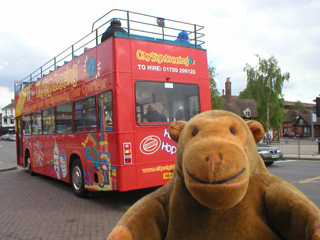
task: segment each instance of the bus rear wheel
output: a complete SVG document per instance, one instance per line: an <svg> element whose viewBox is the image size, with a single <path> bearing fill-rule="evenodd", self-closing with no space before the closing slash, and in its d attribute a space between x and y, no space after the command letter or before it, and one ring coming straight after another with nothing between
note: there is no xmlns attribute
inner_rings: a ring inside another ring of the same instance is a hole
<svg viewBox="0 0 320 240"><path fill-rule="evenodd" d="M84 198L88 197L89 194L88 190L85 189L84 182L84 178L82 165L80 159L76 159L72 164L71 171L71 184L74 191L77 197Z"/></svg>

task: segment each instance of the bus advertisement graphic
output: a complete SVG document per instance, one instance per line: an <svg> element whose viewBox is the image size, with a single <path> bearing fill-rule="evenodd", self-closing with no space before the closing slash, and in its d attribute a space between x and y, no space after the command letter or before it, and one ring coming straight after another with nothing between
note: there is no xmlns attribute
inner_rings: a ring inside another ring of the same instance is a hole
<svg viewBox="0 0 320 240"><path fill-rule="evenodd" d="M116 179L116 168L111 166L110 155L108 151L108 143L107 139L108 135L106 134L100 134L99 142L93 134L89 133L86 138L81 144L85 149L86 162L87 170L85 173L85 182L87 189L98 190L102 189L103 190L117 190Z"/></svg>

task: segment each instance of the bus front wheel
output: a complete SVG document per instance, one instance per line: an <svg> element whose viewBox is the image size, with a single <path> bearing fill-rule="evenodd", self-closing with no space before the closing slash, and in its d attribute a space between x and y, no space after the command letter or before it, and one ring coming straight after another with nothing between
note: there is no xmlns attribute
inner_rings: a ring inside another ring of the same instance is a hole
<svg viewBox="0 0 320 240"><path fill-rule="evenodd" d="M76 159L72 164L71 173L71 184L76 196L83 198L88 197L89 193L88 190L85 189L84 184L84 178L82 166L80 159Z"/></svg>
<svg viewBox="0 0 320 240"><path fill-rule="evenodd" d="M34 176L36 174L32 171L31 160L29 156L27 159L27 165L28 171L31 176Z"/></svg>

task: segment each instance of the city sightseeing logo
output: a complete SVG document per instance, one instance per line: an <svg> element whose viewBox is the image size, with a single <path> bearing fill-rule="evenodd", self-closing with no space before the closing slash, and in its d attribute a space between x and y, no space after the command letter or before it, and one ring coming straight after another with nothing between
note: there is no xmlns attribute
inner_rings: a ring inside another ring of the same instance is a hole
<svg viewBox="0 0 320 240"><path fill-rule="evenodd" d="M187 67L191 64L192 65L196 64L195 63L195 60L189 57L173 56L172 56L168 54L164 54L153 52L148 52L138 49L136 52L136 56L138 60L140 60L148 62L154 62L159 64L164 63L168 63L180 65L183 65Z"/></svg>

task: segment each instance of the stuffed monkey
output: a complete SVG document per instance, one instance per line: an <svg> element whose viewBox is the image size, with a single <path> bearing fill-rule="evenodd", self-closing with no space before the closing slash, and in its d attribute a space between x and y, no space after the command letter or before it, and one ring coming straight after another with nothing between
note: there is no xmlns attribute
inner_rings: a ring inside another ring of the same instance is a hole
<svg viewBox="0 0 320 240"><path fill-rule="evenodd" d="M278 240L282 239L295 240L320 240L320 210L306 196L293 186L268 172L262 159L258 153L256 143L261 140L264 134L263 126L257 121L245 121L233 113L225 111L214 110L199 114L187 122L180 121L172 123L169 129L170 137L179 144L176 156L176 164L173 179L165 185L136 202L124 215L110 234L107 240L140 240L144 239L157 240L163 239L170 240L258 240Z"/></svg>

